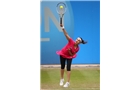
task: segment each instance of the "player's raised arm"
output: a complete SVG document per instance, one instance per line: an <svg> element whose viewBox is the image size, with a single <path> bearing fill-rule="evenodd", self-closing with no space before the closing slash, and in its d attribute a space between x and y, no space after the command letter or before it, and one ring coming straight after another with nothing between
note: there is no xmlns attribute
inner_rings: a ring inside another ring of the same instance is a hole
<svg viewBox="0 0 140 90"><path fill-rule="evenodd" d="M69 42L70 38L70 37L64 28L64 27L61 23L60 25L62 28L63 32Z"/></svg>

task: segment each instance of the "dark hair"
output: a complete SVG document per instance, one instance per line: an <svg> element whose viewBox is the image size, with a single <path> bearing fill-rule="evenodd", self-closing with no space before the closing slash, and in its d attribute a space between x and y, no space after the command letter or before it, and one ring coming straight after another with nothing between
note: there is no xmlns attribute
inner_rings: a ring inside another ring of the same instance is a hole
<svg viewBox="0 0 140 90"><path fill-rule="evenodd" d="M86 41L85 41L80 37L82 41L82 42L80 43L85 44L88 42Z"/></svg>

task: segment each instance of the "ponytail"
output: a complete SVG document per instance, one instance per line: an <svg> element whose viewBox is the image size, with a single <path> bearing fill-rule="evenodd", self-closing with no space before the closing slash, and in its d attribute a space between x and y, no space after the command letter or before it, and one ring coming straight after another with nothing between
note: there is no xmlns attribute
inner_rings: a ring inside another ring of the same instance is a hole
<svg viewBox="0 0 140 90"><path fill-rule="evenodd" d="M86 44L88 42L83 40L82 43L82 44Z"/></svg>
<svg viewBox="0 0 140 90"><path fill-rule="evenodd" d="M80 37L82 41L82 42L80 43L85 44L88 42L86 41L85 41Z"/></svg>

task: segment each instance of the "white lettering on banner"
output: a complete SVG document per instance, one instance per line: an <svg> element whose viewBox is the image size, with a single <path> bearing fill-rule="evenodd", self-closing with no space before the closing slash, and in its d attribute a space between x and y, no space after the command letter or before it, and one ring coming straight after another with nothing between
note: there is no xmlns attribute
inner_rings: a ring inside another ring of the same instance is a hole
<svg viewBox="0 0 140 90"><path fill-rule="evenodd" d="M48 32L50 31L49 22L49 17L53 22L54 24L57 28L59 32L62 32L62 29L61 29L59 21L58 21L52 12L48 7L45 7L44 13L45 15L44 14L45 23L44 21L45 25L45 32L49 33ZM50 41L50 38L41 38L41 41ZM64 20L63 21L64 23Z"/></svg>
<svg viewBox="0 0 140 90"><path fill-rule="evenodd" d="M50 28L49 30L49 18L51 18L51 19L60 32L62 32L60 25L60 24L57 20L55 16L53 14L50 9L46 7L45 10L45 17L44 15L45 19L45 32L49 32ZM64 21L63 20L63 22L64 22Z"/></svg>

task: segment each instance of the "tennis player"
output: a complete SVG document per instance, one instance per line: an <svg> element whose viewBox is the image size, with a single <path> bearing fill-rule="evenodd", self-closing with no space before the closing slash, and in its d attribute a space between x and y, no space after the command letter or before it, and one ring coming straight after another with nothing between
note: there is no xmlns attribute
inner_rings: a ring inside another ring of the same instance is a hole
<svg viewBox="0 0 140 90"><path fill-rule="evenodd" d="M61 70L60 71L61 75L60 84L61 85L59 86L68 87L70 84L70 79L71 71L71 67L72 59L76 57L77 55L76 54L79 50L79 44L82 44L80 43L84 44L88 43L85 41L80 37L79 37L74 41L68 34L64 28L64 26L63 25L59 25L62 27L63 32L66 37L66 38L68 41L67 45L62 48L62 50L55 52L59 55L60 55ZM64 86L63 86L64 80L64 75L65 61L67 61L67 81Z"/></svg>

